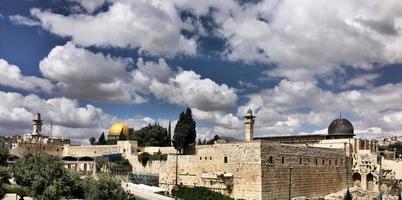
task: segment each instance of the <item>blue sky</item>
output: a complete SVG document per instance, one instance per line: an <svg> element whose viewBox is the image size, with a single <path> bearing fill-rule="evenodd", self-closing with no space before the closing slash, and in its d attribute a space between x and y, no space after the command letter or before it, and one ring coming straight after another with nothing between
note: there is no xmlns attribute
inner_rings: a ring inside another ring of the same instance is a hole
<svg viewBox="0 0 402 200"><path fill-rule="evenodd" d="M384 3L378 0L363 4L359 1L341 1L334 4L322 1L236 1L232 0L195 2L184 0L162 1L89 0L49 1L5 1L0 6L0 94L3 101L0 106L0 135L20 134L29 131L31 119L34 113L41 112L47 122L54 121L54 135L68 137L81 141L105 131L114 121L122 120L137 129L149 123L157 122L166 126L169 121L175 121L181 111L188 107L192 107L199 138L210 137L216 134L242 138L244 130L242 116L250 106L257 115L256 130L257 136L325 133L328 124L341 113L354 124L356 133L361 137L381 137L402 134L402 82L402 6L395 0ZM46 125L45 132L50 130Z"/></svg>

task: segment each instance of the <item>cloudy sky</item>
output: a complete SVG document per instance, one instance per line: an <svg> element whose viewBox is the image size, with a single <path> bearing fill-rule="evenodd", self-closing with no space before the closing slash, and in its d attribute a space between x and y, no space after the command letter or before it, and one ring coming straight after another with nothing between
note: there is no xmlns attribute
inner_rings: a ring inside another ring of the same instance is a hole
<svg viewBox="0 0 402 200"><path fill-rule="evenodd" d="M87 141L88 136L97 136L115 121L122 120L136 129L148 124L157 122L166 126L169 120L174 122L186 107L191 107L197 123L197 133L200 138L211 137L215 134L243 138L243 116L248 106L257 114L255 136L326 133L327 125L341 113L354 124L356 134L361 137L378 137L402 134L402 5L399 0L343 0L335 1L309 0L199 0L78 0L26 1L2 0L0 9L0 135L20 134L30 130L32 116L37 112L41 112L45 122L44 133L50 134L50 122L53 122L53 135L70 137L77 141Z"/></svg>

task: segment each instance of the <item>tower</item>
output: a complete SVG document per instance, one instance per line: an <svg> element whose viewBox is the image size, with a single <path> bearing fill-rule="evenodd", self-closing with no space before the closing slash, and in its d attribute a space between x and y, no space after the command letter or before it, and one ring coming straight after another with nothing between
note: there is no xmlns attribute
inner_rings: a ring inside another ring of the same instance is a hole
<svg viewBox="0 0 402 200"><path fill-rule="evenodd" d="M255 120L255 116L253 116L252 110L249 108L245 116L244 115L245 121L245 140L248 141L252 141L253 139L253 128Z"/></svg>
<svg viewBox="0 0 402 200"><path fill-rule="evenodd" d="M42 122L40 113L38 113L35 116L34 120L33 118L33 127L32 134L35 135L40 135L40 134L42 130Z"/></svg>

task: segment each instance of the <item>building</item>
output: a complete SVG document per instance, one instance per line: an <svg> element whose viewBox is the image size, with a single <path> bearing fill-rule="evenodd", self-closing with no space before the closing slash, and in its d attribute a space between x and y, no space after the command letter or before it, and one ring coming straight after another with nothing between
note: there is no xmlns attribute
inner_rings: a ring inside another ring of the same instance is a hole
<svg viewBox="0 0 402 200"><path fill-rule="evenodd" d="M124 122L120 121L115 123L109 128L108 135L108 139L111 140L117 140L122 136L128 136L129 132L129 127Z"/></svg>

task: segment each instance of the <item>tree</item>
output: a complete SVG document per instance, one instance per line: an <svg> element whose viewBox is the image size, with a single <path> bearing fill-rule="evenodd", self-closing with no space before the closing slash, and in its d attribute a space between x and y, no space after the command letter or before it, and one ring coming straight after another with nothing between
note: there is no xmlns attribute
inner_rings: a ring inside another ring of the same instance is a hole
<svg viewBox="0 0 402 200"><path fill-rule="evenodd" d="M131 134L129 134L128 139L131 140L137 140L140 146L170 146L170 144L167 129L163 127L158 124L154 124L154 125L149 124L148 126L144 127L139 130L135 131Z"/></svg>
<svg viewBox="0 0 402 200"><path fill-rule="evenodd" d="M120 133L119 138L120 141L123 141L127 139L126 135L125 135L122 133Z"/></svg>
<svg viewBox="0 0 402 200"><path fill-rule="evenodd" d="M344 200L352 200L353 198L349 190L350 189L348 189L345 195Z"/></svg>
<svg viewBox="0 0 402 200"><path fill-rule="evenodd" d="M10 174L8 168L3 166L0 166L0 198L1 200L4 196L6 192L5 187L4 189L4 184L9 183Z"/></svg>
<svg viewBox="0 0 402 200"><path fill-rule="evenodd" d="M89 140L90 144L93 145L95 144L96 140L94 137L90 137Z"/></svg>
<svg viewBox="0 0 402 200"><path fill-rule="evenodd" d="M103 131L98 140L98 144L101 145L105 145L106 143L106 141L105 136Z"/></svg>
<svg viewBox="0 0 402 200"><path fill-rule="evenodd" d="M7 164L7 160L9 155L8 149L6 148L0 148L0 165L5 165Z"/></svg>
<svg viewBox="0 0 402 200"><path fill-rule="evenodd" d="M102 173L97 176L97 180L92 177L87 178L84 182L85 191L85 199L88 200L111 200L109 199L118 200L124 200L127 198L127 194L124 191L117 179L110 175L108 174Z"/></svg>
<svg viewBox="0 0 402 200"><path fill-rule="evenodd" d="M63 163L56 157L44 154L39 154L37 155L31 155L22 160L17 161L13 170L15 179L18 185L28 188L31 194L37 199L49 199L72 198L83 198L83 192L78 174L63 167Z"/></svg>
<svg viewBox="0 0 402 200"><path fill-rule="evenodd" d="M168 129L167 142L167 146L171 146L171 122L169 121Z"/></svg>
<svg viewBox="0 0 402 200"><path fill-rule="evenodd" d="M183 153L183 150L190 145L195 143L196 135L196 124L192 117L191 109L187 107L186 113L182 112L177 123L174 131L173 142L175 149L181 153Z"/></svg>

